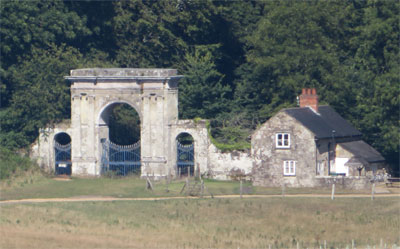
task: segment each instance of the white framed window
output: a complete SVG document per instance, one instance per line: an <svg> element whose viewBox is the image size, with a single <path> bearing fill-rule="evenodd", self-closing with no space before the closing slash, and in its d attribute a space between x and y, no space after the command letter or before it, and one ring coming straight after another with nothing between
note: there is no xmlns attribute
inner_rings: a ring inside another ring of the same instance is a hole
<svg viewBox="0 0 400 249"><path fill-rule="evenodd" d="M284 176L295 176L296 174L296 161L288 160L289 161L284 161L283 164L283 168Z"/></svg>
<svg viewBox="0 0 400 249"><path fill-rule="evenodd" d="M290 148L290 134L288 133L277 133L276 136L276 148Z"/></svg>

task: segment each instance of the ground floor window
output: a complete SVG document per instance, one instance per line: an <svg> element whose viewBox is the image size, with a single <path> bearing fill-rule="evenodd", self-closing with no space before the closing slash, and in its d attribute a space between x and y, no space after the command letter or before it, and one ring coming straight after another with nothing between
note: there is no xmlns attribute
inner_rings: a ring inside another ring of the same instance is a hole
<svg viewBox="0 0 400 249"><path fill-rule="evenodd" d="M296 161L288 160L289 161L284 161L283 166L283 171L285 176L294 176L296 172Z"/></svg>

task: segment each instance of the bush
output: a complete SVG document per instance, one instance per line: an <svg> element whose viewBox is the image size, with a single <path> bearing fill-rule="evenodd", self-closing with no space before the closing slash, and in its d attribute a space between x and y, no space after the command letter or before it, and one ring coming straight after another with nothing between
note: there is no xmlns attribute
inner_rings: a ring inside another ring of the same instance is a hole
<svg viewBox="0 0 400 249"><path fill-rule="evenodd" d="M237 127L237 128L233 127L221 128L214 128L214 134L219 135L218 139L214 138L211 125L209 121L206 122L207 131L212 143L220 150L223 152L227 152L236 150L241 151L245 151L250 149L251 145L249 141L246 141L246 132Z"/></svg>
<svg viewBox="0 0 400 249"><path fill-rule="evenodd" d="M29 157L20 155L14 151L12 151L4 147L0 147L0 179L6 179L11 177L11 176L20 174L21 172L25 172L31 169L34 169L38 167Z"/></svg>

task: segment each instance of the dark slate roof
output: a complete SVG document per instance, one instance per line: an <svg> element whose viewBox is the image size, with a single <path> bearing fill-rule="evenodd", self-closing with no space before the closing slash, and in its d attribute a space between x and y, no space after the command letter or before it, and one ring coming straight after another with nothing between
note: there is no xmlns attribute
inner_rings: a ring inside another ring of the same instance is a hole
<svg viewBox="0 0 400 249"><path fill-rule="evenodd" d="M355 167L361 167L368 164L368 162L364 159L360 157L353 157L345 163L346 166Z"/></svg>
<svg viewBox="0 0 400 249"><path fill-rule="evenodd" d="M317 139L328 138L332 138L332 131L335 130L335 137L339 138L348 137L355 137L363 135L348 122L339 115L334 109L329 106L319 106L317 113L308 107L298 108L292 108L284 109L285 112L297 120L313 133Z"/></svg>
<svg viewBox="0 0 400 249"><path fill-rule="evenodd" d="M383 162L385 160L378 151L377 151L372 147L363 141L361 140L357 140L359 141L356 141L341 143L340 144L344 149L350 152L356 157L362 158L366 160L369 163L379 162Z"/></svg>

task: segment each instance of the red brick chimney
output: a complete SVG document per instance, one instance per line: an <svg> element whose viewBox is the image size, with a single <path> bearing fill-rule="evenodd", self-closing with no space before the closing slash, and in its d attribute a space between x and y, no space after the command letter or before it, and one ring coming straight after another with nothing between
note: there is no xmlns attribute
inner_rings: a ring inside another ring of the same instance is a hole
<svg viewBox="0 0 400 249"><path fill-rule="evenodd" d="M318 112L318 97L316 93L316 89L314 88L304 88L302 89L302 93L299 97L300 108L301 107L310 107L316 112Z"/></svg>

